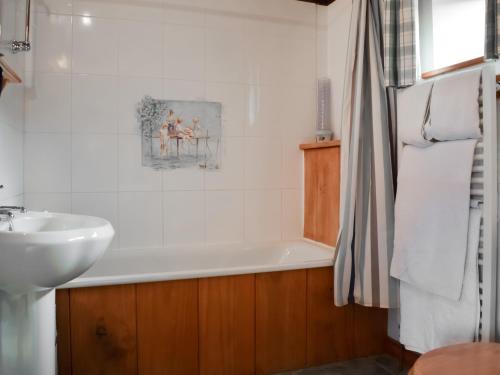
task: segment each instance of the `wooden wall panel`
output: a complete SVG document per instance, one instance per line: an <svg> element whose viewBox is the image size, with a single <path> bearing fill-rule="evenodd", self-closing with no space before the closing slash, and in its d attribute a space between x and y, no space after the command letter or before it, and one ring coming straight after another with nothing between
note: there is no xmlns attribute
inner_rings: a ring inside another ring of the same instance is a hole
<svg viewBox="0 0 500 375"><path fill-rule="evenodd" d="M340 175L340 146L304 149L305 177L304 227L304 237L333 246L335 245L338 233L339 219Z"/></svg>
<svg viewBox="0 0 500 375"><path fill-rule="evenodd" d="M355 357L364 357L374 355L383 354L385 351L385 345L387 334L387 324L388 318L387 309L383 309L371 307L366 307L358 305L354 305L354 319Z"/></svg>
<svg viewBox="0 0 500 375"><path fill-rule="evenodd" d="M119 286L108 286L92 288L72 289L70 293L71 317L71 338L73 375L122 375L137 374L136 319L136 302L135 285L121 285Z"/></svg>
<svg viewBox="0 0 500 375"><path fill-rule="evenodd" d="M334 303L332 287L333 279L333 272L331 266L326 268L308 269L307 292L308 299L307 304L307 366L314 366L354 358L353 315L353 306L349 305L344 307L336 307Z"/></svg>
<svg viewBox="0 0 500 375"><path fill-rule="evenodd" d="M297 270L293 271L256 274L256 374L269 374L282 371L302 368L306 366L306 295L307 270Z"/></svg>
<svg viewBox="0 0 500 375"><path fill-rule="evenodd" d="M139 375L194 375L198 373L198 279L184 280L141 284L137 284L137 326L138 348L138 361Z"/></svg>
<svg viewBox="0 0 500 375"><path fill-rule="evenodd" d="M70 289L63 289L61 290L56 290L56 318L57 340L57 357L58 375L71 375L71 340L70 317Z"/></svg>
<svg viewBox="0 0 500 375"><path fill-rule="evenodd" d="M253 375L255 371L255 275L244 275L199 279L199 298L200 307L199 311L200 327L200 375Z"/></svg>

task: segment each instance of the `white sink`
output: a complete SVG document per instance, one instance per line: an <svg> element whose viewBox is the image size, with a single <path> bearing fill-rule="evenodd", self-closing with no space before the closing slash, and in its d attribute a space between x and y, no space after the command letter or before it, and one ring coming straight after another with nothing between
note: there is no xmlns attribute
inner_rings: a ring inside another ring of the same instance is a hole
<svg viewBox="0 0 500 375"><path fill-rule="evenodd" d="M9 231L9 222L0 222L0 289L12 294L16 294L53 288L63 284L79 276L91 267L104 253L110 244L114 235L114 230L109 222L97 217L41 212L30 212L26 213L16 213L12 222L14 231Z"/></svg>
<svg viewBox="0 0 500 375"><path fill-rule="evenodd" d="M0 221L0 374L33 375L56 375L55 288L79 276L91 267L104 253L113 239L114 231L109 221L96 217L42 212L30 212L24 213L13 211L14 216L10 222ZM8 219L7 215L1 215L3 220Z"/></svg>

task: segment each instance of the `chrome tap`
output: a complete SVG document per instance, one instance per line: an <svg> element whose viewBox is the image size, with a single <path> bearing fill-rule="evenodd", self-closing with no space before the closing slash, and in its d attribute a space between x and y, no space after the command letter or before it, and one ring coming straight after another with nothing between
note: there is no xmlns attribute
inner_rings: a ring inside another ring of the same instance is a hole
<svg viewBox="0 0 500 375"><path fill-rule="evenodd" d="M8 230L11 232L13 231L13 220L15 216L13 212L11 210L3 208L4 209L0 208L0 222L4 222L4 221L8 222L9 226Z"/></svg>

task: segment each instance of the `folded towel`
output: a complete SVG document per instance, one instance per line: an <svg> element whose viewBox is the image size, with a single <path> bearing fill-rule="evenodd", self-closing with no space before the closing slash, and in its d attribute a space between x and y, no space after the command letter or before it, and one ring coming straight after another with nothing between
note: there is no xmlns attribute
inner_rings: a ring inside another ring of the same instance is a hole
<svg viewBox="0 0 500 375"><path fill-rule="evenodd" d="M425 130L425 139L434 139L440 141L470 139L477 139L481 137L479 112L479 95L481 75L481 70L479 69L444 78L435 81L432 91L432 97L430 105L430 121Z"/></svg>
<svg viewBox="0 0 500 375"><path fill-rule="evenodd" d="M459 299L463 282L467 244L467 236L469 220L470 188L473 159L476 140L465 140L436 143L426 148L419 148L408 145L403 148L398 177L398 188L395 207L395 230L394 253L391 265L391 275L421 290L455 300Z"/></svg>
<svg viewBox="0 0 500 375"><path fill-rule="evenodd" d="M478 267L478 254L481 214L481 209L471 209L468 234L468 245L464 278L461 296L459 301L454 301L422 291L402 281L400 288L401 306L401 328L400 339L407 349L422 353L444 346L474 341L477 334L479 322L479 290Z"/></svg>
<svg viewBox="0 0 500 375"><path fill-rule="evenodd" d="M423 126L427 119L426 115L429 109L431 94L433 82L426 82L418 84L402 90L398 90L397 99L398 126L399 138L404 144L408 144L420 147L427 147L433 143L423 137Z"/></svg>

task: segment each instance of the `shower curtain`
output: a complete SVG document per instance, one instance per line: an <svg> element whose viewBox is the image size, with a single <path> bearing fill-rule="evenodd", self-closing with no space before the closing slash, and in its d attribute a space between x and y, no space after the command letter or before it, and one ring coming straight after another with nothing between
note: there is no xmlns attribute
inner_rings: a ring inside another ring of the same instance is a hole
<svg viewBox="0 0 500 375"><path fill-rule="evenodd" d="M352 302L367 306L390 308L398 305L397 282L388 275L393 249L394 221L394 201L393 168L391 156L391 111L388 101L394 99L385 88L384 68L382 53L382 7L384 2L380 0L354 0L352 8L342 114L341 201L340 231L334 267L335 274L334 287L336 305L341 306ZM407 15L405 7L406 0L386 0L385 27L386 48L392 51L386 60L385 70L389 76L388 85L411 85L415 80L414 60L414 41L407 47L408 39L399 37L407 34L406 26L399 23L393 27L394 15Z"/></svg>
<svg viewBox="0 0 500 375"><path fill-rule="evenodd" d="M486 26L485 35L485 57L488 59L498 59L500 52L500 40L499 36L500 32L500 21L499 23L500 15L500 0L486 0L486 13L485 22Z"/></svg>

